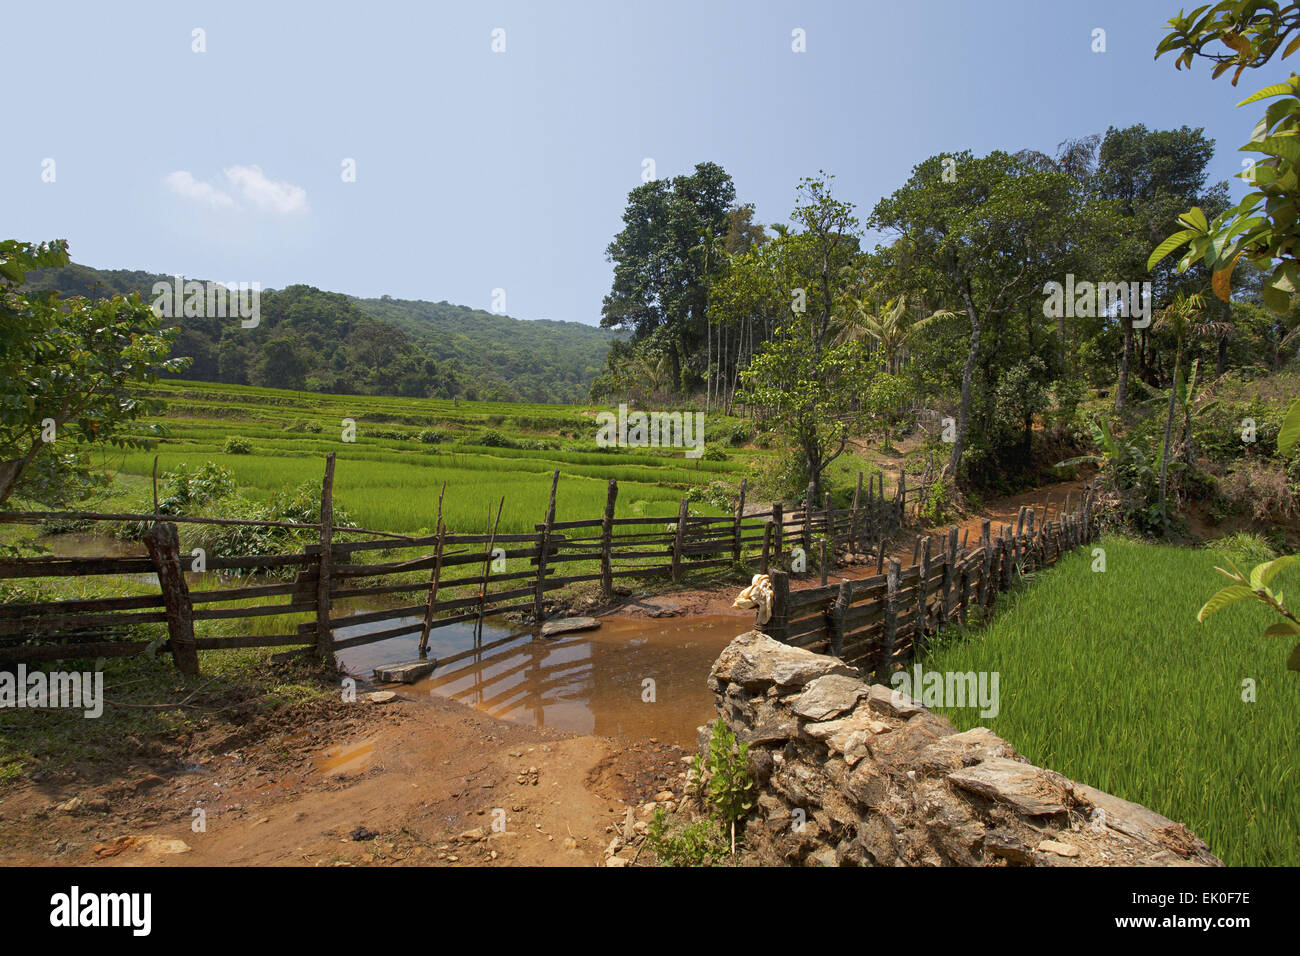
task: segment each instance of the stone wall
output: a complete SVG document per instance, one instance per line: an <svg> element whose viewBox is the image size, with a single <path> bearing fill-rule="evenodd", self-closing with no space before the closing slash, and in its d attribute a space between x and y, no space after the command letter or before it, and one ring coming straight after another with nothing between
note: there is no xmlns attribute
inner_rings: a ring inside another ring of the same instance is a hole
<svg viewBox="0 0 1300 956"><path fill-rule="evenodd" d="M750 747L751 765L761 786L756 814L745 827L745 844L766 862L801 865L953 865L970 866L1223 865L1187 827L1142 807L1027 763L1008 743L981 727L958 734L948 721L888 687L866 684L855 670L835 658L791 647L755 631L738 636L715 661L709 680L721 718ZM701 753L707 757L710 726L700 727Z"/></svg>

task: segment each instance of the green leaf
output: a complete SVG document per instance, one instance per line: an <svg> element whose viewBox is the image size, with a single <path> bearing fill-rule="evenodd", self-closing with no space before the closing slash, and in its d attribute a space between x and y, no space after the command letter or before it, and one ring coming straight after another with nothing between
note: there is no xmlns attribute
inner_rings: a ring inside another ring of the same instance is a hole
<svg viewBox="0 0 1300 956"><path fill-rule="evenodd" d="M1300 671L1300 644L1297 644L1288 658L1286 665L1288 670Z"/></svg>
<svg viewBox="0 0 1300 956"><path fill-rule="evenodd" d="M1264 632L1265 636L1274 637L1295 636L1300 635L1300 625L1288 620L1270 625Z"/></svg>
<svg viewBox="0 0 1300 956"><path fill-rule="evenodd" d="M1257 590L1265 588L1278 572L1300 560L1300 555L1287 555L1256 566L1252 571L1250 577L1250 585L1252 589Z"/></svg>
<svg viewBox="0 0 1300 956"><path fill-rule="evenodd" d="M1240 585L1235 585L1222 589L1210 598L1198 613L1197 618L1198 622L1202 622L1212 614L1225 607L1238 601L1255 597L1254 591L1248 587Z"/></svg>
<svg viewBox="0 0 1300 956"><path fill-rule="evenodd" d="M1278 83L1266 87L1258 91L1237 104L1239 107L1262 99L1280 95L1287 95L1293 93L1290 85L1286 83Z"/></svg>
<svg viewBox="0 0 1300 956"><path fill-rule="evenodd" d="M1184 229L1170 236L1160 243L1152 252L1147 263L1147 269L1151 270L1161 259L1196 235L1196 231L1191 229Z"/></svg>
<svg viewBox="0 0 1300 956"><path fill-rule="evenodd" d="M1282 423L1277 440L1277 446L1279 454L1284 457L1289 457L1298 440L1300 440L1300 400L1293 402Z"/></svg>
<svg viewBox="0 0 1300 956"><path fill-rule="evenodd" d="M1204 213L1199 207L1193 207L1192 209L1182 214L1179 219L1188 226L1201 232L1208 231L1208 222Z"/></svg>

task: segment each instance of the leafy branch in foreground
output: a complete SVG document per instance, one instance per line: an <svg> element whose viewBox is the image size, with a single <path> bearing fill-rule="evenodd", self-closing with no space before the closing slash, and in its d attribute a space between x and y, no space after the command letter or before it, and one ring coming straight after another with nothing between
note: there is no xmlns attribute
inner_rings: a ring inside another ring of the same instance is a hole
<svg viewBox="0 0 1300 956"><path fill-rule="evenodd" d="M1150 254L1148 269L1176 250L1187 247L1176 269L1181 273L1200 259L1212 270L1215 295L1229 302L1232 271L1243 256L1268 276L1261 289L1265 305L1274 312L1286 312L1292 294L1299 290L1300 228L1296 217L1300 206L1300 78L1293 74L1287 80L1265 87L1240 102L1238 106L1275 98L1240 151L1260 153L1264 156L1238 175L1254 188L1237 205L1208 220L1203 210L1195 206L1178 217L1182 229L1165 239ZM1198 55L1215 62L1215 78L1235 65L1234 86L1243 70L1267 64L1289 35L1300 28L1300 4L1261 3L1257 0L1226 0L1169 20L1171 31L1159 44L1155 57L1178 51L1176 67L1189 66ZM1233 53L1205 53L1206 44L1221 41ZM1300 47L1300 35L1288 42L1280 57L1286 59Z"/></svg>
<svg viewBox="0 0 1300 956"><path fill-rule="evenodd" d="M1223 608L1242 600L1255 599L1271 608L1286 619L1268 627L1265 631L1265 636L1300 637L1300 620L1284 606L1284 593L1280 590L1274 592L1268 585L1280 570L1300 560L1300 555L1288 555L1257 565L1247 578L1230 559L1224 559L1231 571L1216 566L1216 570L1234 583L1222 589L1212 596L1199 611L1197 618L1199 623ZM1300 642L1288 656L1287 665L1288 670L1300 671Z"/></svg>

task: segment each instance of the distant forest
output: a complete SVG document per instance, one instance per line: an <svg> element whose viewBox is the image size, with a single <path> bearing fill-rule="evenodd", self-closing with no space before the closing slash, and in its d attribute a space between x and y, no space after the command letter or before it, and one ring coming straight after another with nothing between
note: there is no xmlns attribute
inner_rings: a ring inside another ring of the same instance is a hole
<svg viewBox="0 0 1300 956"><path fill-rule="evenodd" d="M194 359L186 379L286 388L329 393L548 403L580 403L588 400L592 382L603 368L615 332L574 322L519 319L443 302L359 298L294 284L282 290L262 290L260 300L260 322L256 328L245 328L234 318L182 318L173 354ZM77 264L30 274L27 288L58 291L62 296L98 297L135 293L152 303L154 283L173 280L170 276L130 270L101 270Z"/></svg>

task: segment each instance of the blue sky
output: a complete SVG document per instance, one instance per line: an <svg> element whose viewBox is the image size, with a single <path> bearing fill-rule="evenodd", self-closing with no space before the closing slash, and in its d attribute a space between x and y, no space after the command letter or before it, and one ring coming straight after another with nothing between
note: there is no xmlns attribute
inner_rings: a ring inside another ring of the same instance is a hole
<svg viewBox="0 0 1300 956"><path fill-rule="evenodd" d="M1051 153L1062 139L1141 122L1152 128L1199 126L1218 142L1214 178L1236 174L1258 107L1234 108L1238 100L1289 71L1276 65L1244 77L1236 90L1200 64L1190 73L1152 55L1175 2L1121 2L731 2L727 0L483 3L222 3L10 4L0 51L10 82L5 134L0 145L0 238L69 239L74 260L102 268L128 268L279 287L296 281L359 295L445 300L488 309L498 287L512 316L595 322L612 273L603 255L648 156L664 178L713 160L733 174L740 201L755 203L759 222L788 221L798 179L823 169L836 175L835 194L857 203L863 218L927 156L954 151L1035 148ZM1106 53L1092 53L1094 28L1105 29ZM806 53L791 51L794 29L806 31ZM355 160L356 182L342 181L343 160ZM496 28L505 30L505 53L491 51ZM203 29L206 52L193 52L194 29ZM42 181L47 159L54 160L54 182Z"/></svg>

